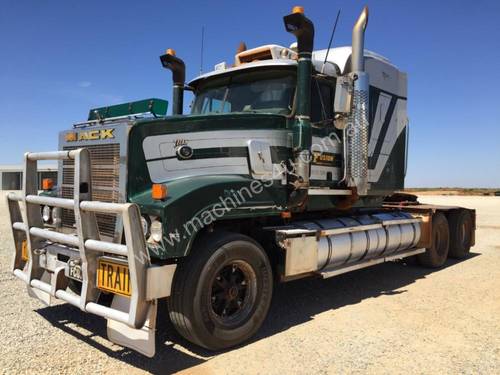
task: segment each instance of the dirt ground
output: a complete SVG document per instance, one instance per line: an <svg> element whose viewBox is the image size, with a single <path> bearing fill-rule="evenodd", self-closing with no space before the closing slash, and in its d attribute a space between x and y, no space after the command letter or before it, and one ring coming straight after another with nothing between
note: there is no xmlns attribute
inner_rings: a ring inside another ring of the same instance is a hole
<svg viewBox="0 0 500 375"><path fill-rule="evenodd" d="M44 373L93 374L97 372L133 374L147 372L166 374L179 371L190 374L257 374L367 373L441 373L500 374L500 197L438 196L422 196L423 202L466 206L477 209L478 219L477 242L470 257L463 261L449 261L445 267L436 271L400 263L384 264L325 280L316 279L297 281L277 286L269 315L262 328L254 339L238 348L218 353L207 352L181 339L169 325L165 313L160 315L160 330L157 335L157 355L152 360L106 341L106 321L65 304L46 307L27 296L25 286L10 273L11 251L11 238L4 195L0 194L0 373Z"/></svg>

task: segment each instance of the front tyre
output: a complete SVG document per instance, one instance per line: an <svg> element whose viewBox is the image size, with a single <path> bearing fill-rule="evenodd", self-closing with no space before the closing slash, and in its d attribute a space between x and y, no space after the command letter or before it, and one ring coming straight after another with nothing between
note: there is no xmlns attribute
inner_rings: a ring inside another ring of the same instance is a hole
<svg viewBox="0 0 500 375"><path fill-rule="evenodd" d="M178 267L174 276L172 292L168 302L170 318L177 331L188 340L208 349L215 350L223 349L239 344L254 335L265 319L271 302L273 283L271 267L267 255L260 245L247 236L224 232L205 235L193 248L189 256Z"/></svg>

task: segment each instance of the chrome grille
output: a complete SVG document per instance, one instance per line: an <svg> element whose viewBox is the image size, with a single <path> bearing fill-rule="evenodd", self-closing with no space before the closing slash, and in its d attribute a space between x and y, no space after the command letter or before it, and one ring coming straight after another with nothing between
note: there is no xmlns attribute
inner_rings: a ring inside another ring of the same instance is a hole
<svg viewBox="0 0 500 375"><path fill-rule="evenodd" d="M90 151L91 165L92 191L92 200L107 202L119 202L120 193L119 188L120 154L120 144L98 144L100 145L84 146ZM74 160L63 160L63 167L61 193L64 198L73 198L74 169ZM116 215L112 214L96 214L97 223L101 235L113 238L115 234L116 219ZM64 227L73 228L75 223L74 212L71 210L63 210L62 215L62 223ZM76 149L82 146L63 147L64 150Z"/></svg>

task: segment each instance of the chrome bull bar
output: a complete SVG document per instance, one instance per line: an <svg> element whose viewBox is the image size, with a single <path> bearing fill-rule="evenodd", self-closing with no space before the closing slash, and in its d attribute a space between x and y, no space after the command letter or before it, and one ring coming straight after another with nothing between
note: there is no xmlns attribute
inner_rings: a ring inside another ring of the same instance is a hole
<svg viewBox="0 0 500 375"><path fill-rule="evenodd" d="M91 201L91 180L90 155L88 149L82 148L76 150L55 152L33 153L26 153L23 180L23 189L21 194L10 193L7 198L15 246L15 254L12 267L14 275L24 281L29 287L65 301L85 311L125 324L132 328L139 329L144 326L151 308L156 304L156 299L168 296L175 265L155 266L151 263L142 229L140 212L137 204L125 203L110 203ZM104 253L127 257L130 276L131 294L127 312L97 303L100 292L96 285L98 260ZM66 160L73 159L75 168L74 189L73 199L38 196L37 165L38 160ZM80 296L66 291L67 281L65 267L60 266L50 273L50 282L46 282L47 269L41 266L40 258L48 241L70 246L78 249L82 267L82 288ZM45 205L75 210L76 235L57 232L44 228L40 206ZM118 214L122 216L125 236L125 245L100 240L95 212ZM26 240L28 260L22 260L22 240Z"/></svg>

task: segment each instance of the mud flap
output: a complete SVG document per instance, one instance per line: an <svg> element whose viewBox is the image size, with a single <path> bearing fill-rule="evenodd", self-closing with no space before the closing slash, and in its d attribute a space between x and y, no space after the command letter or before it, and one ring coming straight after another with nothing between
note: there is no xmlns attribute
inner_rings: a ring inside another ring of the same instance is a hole
<svg viewBox="0 0 500 375"><path fill-rule="evenodd" d="M155 338L156 328L157 306L157 300L153 300L151 304L146 322L141 329L135 329L130 327L123 323L108 319L107 320L107 331L108 339L115 343L132 349L146 356L151 357L155 356ZM127 312L129 309L130 299L122 296L114 295L112 303L112 308Z"/></svg>

